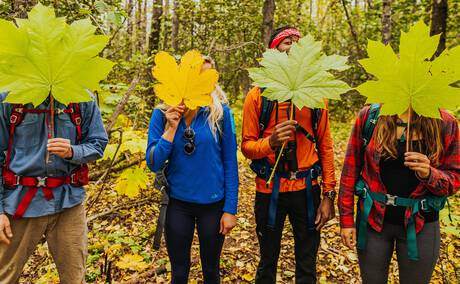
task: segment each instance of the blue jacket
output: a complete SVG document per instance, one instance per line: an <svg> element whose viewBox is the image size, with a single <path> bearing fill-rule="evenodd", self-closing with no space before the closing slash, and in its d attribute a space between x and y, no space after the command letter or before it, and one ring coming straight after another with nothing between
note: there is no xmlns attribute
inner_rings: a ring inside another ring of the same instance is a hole
<svg viewBox="0 0 460 284"><path fill-rule="evenodd" d="M155 109L152 116L148 133L147 164L152 171L159 171L164 165L165 161L169 160L166 174L171 190L170 196L175 199L200 204L209 204L225 199L223 211L233 214L237 213L238 193L238 179L237 146L233 116L230 108L224 104L223 132L221 136L214 137L207 120L208 116L208 108L200 108L191 125L195 133L195 151L192 155L188 155L183 151L186 141L183 137L186 124L182 118L172 143L162 138L165 122L163 113L159 109ZM153 161L149 159L153 150Z"/></svg>
<svg viewBox="0 0 460 284"><path fill-rule="evenodd" d="M82 122L82 143L76 146L76 129L68 114L56 114L55 121L55 137L71 139L74 156L70 161L51 154L49 164L45 161L47 150L48 132L44 118L49 114L42 113L38 114L32 113L26 113L23 121L16 129L13 139L13 148L10 169L18 175L22 176L55 177L67 176L81 164L91 162L101 157L108 142L108 139L99 110L95 102L80 103ZM31 202L23 217L36 217L49 215L61 212L64 208L71 208L83 202L85 197L85 191L83 187L74 187L70 185L64 185L53 190L54 198L49 201L45 199L43 191L39 190ZM6 189L0 181L0 213L14 214L20 202L28 190L20 185L15 189ZM3 102L7 94L0 94L0 166L5 160L5 153L8 149L11 105ZM48 109L48 103L46 102L37 107L41 109ZM55 107L61 109L66 109L64 105L56 102ZM27 108L33 108L29 104Z"/></svg>

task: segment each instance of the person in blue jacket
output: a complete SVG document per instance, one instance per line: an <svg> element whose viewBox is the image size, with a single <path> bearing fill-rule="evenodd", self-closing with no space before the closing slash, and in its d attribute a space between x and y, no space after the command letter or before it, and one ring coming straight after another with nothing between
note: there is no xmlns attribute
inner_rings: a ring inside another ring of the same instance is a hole
<svg viewBox="0 0 460 284"><path fill-rule="evenodd" d="M85 193L84 187L88 182L88 168L86 164L102 158L108 139L97 103L93 101L66 106L56 101L54 103L54 114L51 109L53 101L49 97L41 104L34 108L31 104L17 105L6 103L7 94L3 92L0 96L0 283L18 283L23 268L43 237L56 265L61 283L84 283L85 277L87 250L88 246L86 216L84 207ZM54 139L50 134L50 118L54 115Z"/></svg>
<svg viewBox="0 0 460 284"><path fill-rule="evenodd" d="M220 283L219 264L224 238L236 224L236 219L238 195L238 181L237 146L234 121L231 109L225 104L227 100L223 91L217 85L215 91L210 94L213 100L212 105L193 110L187 109L183 105L172 107L163 105L156 108L153 113L150 124L148 135L148 145L146 154L147 164L150 169L155 172L163 168L167 160L166 176L170 187L170 202L167 209L165 229L166 244L171 264L172 274L172 283L187 284L190 267L190 254L193 237L196 225L200 244L200 252L204 283L209 284ZM215 67L213 60L205 57L202 70Z"/></svg>

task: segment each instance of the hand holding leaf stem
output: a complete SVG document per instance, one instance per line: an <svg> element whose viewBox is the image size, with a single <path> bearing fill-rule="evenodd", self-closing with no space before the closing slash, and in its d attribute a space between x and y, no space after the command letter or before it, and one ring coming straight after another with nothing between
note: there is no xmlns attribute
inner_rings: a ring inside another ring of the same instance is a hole
<svg viewBox="0 0 460 284"><path fill-rule="evenodd" d="M272 134L269 138L269 142L271 147L273 148L281 146L286 142L291 139L292 139L296 129L297 121L293 120L289 120L283 122L276 125Z"/></svg>
<svg viewBox="0 0 460 284"><path fill-rule="evenodd" d="M175 107L170 107L164 114L167 122L165 127L165 131L163 135L163 138L171 143L174 139L174 137L178 126L183 115L185 111L185 107L184 105L180 105Z"/></svg>
<svg viewBox="0 0 460 284"><path fill-rule="evenodd" d="M431 171L430 161L428 157L425 155L420 153L414 152L406 152L405 155L405 160L404 165L414 171L415 171L417 176L421 179L425 179L429 178Z"/></svg>

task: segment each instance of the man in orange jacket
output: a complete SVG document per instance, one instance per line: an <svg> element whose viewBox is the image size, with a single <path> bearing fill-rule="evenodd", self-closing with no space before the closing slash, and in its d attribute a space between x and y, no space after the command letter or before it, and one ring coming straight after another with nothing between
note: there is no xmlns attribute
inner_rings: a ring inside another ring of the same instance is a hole
<svg viewBox="0 0 460 284"><path fill-rule="evenodd" d="M335 184L333 144L330 132L328 111L308 108L294 109L294 119L289 121L291 101L281 103L269 101L261 95L263 88L255 87L248 93L244 103L242 145L242 151L245 156L253 161L251 167L256 173L256 187L255 214L260 251L260 260L256 277L256 283L276 283L276 271L285 219L287 215L293 229L295 244L296 274L296 283L316 283L316 260L320 239L320 230L334 215ZM291 27L284 27L274 31L268 47L277 49L281 52L288 52L294 42L300 38L300 31ZM287 143L273 180L268 186L266 184L277 156L283 143ZM317 179L322 174L322 191Z"/></svg>

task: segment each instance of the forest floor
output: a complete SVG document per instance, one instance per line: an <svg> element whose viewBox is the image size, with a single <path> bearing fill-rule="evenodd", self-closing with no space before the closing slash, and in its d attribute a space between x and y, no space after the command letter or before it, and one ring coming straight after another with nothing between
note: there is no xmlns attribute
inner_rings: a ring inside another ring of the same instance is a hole
<svg viewBox="0 0 460 284"><path fill-rule="evenodd" d="M152 238L158 213L159 196L150 183L137 199L131 199L118 195L114 189L115 178L110 178L107 185L94 206L88 208L89 224L89 253L87 265L87 283L170 283L170 267L164 242L159 252L152 249ZM254 176L248 167L248 162L240 155L240 191L238 225L226 239L221 260L222 276L223 283L253 283L259 257L253 210L255 193ZM356 253L344 247L340 241L338 215L334 220L330 221L322 231L317 267L319 283L360 283L359 272ZM449 223L445 209L441 217L443 224L442 234L441 255L433 276L432 283L459 283L460 275L459 263L460 257L460 239L459 228L460 196L450 198L454 223ZM45 243L41 243L26 266L21 283L58 283L58 275ZM293 235L290 226L286 221L278 272L278 283L294 283L295 268ZM346 124L332 123L335 145L337 169L341 169L345 149L351 125ZM192 251L192 265L189 283L202 283L198 243L195 236ZM96 198L102 185L91 184L88 190L88 205ZM390 283L398 283L397 276L398 272L394 257L390 270ZM341 173L337 170L337 178Z"/></svg>

